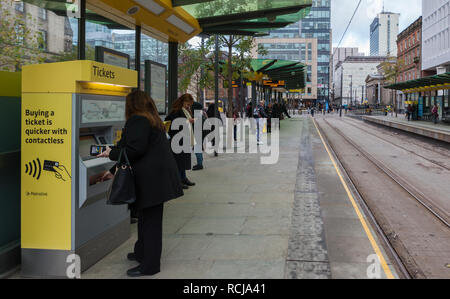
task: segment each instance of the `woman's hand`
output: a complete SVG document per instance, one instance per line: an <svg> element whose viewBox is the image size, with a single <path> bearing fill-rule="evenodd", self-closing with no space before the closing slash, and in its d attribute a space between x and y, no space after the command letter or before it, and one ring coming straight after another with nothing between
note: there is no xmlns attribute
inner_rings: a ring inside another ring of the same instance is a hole
<svg viewBox="0 0 450 299"><path fill-rule="evenodd" d="M101 182L107 181L113 179L114 177L114 176L110 171L106 171L100 179Z"/></svg>
<svg viewBox="0 0 450 299"><path fill-rule="evenodd" d="M190 119L189 120L189 121L192 125L195 121L195 119L194 118Z"/></svg>
<svg viewBox="0 0 450 299"><path fill-rule="evenodd" d="M111 150L111 148L107 146L106 150L100 154L96 156L99 158L102 157L108 158L110 154Z"/></svg>

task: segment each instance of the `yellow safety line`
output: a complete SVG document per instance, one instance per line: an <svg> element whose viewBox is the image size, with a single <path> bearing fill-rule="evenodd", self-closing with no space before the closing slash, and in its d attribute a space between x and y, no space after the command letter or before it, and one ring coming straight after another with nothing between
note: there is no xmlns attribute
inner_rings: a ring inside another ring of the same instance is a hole
<svg viewBox="0 0 450 299"><path fill-rule="evenodd" d="M315 120L313 118L313 122L325 148L336 170L341 182L344 187L356 213L372 246L380 261L387 278L390 279L395 279L386 261L369 228L363 216L358 207L354 198L343 177L340 171L334 158L331 153L320 132L318 128Z"/></svg>

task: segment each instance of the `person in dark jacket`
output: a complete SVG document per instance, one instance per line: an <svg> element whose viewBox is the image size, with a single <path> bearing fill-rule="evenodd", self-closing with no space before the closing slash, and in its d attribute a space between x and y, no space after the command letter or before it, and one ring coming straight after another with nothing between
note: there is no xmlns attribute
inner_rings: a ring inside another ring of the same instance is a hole
<svg viewBox="0 0 450 299"><path fill-rule="evenodd" d="M289 114L286 106L284 102L281 106L281 109L284 114L289 118L291 118L291 116Z"/></svg>
<svg viewBox="0 0 450 299"><path fill-rule="evenodd" d="M135 175L136 201L132 207L138 211L138 238L134 248L134 252L128 254L128 259L138 261L140 265L127 271L128 276L134 277L148 275L153 275L160 272L160 264L162 248L162 230L163 208L165 202L183 196L183 192L177 166L167 139L164 125L160 118L154 102L146 93L138 90L129 94L126 99L126 122L121 139L116 147L108 149L98 157L108 157L113 161L117 161L122 148L124 148ZM117 165L103 175L102 180L112 179Z"/></svg>
<svg viewBox="0 0 450 299"><path fill-rule="evenodd" d="M269 103L266 108L265 111L267 118L267 133L271 133L272 122L271 120L273 113L272 114L272 109L273 105L270 103Z"/></svg>
<svg viewBox="0 0 450 299"><path fill-rule="evenodd" d="M248 118L252 118L253 116L253 105L252 101L250 101L247 106L246 109L246 117Z"/></svg>
<svg viewBox="0 0 450 299"><path fill-rule="evenodd" d="M215 103L211 103L208 107L207 112L206 111L208 119L209 118L215 118L217 117L220 121L220 115L216 107ZM214 147L216 143L216 141L214 137L211 141L212 146ZM215 126L211 126L211 132L215 131ZM217 158L218 154L216 150L214 152L214 156L216 156Z"/></svg>
<svg viewBox="0 0 450 299"><path fill-rule="evenodd" d="M169 114L165 119L167 121L173 121L178 118L185 119L190 125L191 136L184 136L180 141L180 146L183 146L183 141L189 141L190 143L189 147L191 150L190 152L173 153L178 166L182 183L184 189L188 189L189 186L195 186L195 184L188 179L186 174L186 170L191 170L191 155L192 149L194 145L193 135L193 131L194 119L191 113L191 108L194 102L193 97L189 94L184 94L173 103L171 112ZM183 130L181 128L176 130L171 127L168 133L171 139Z"/></svg>

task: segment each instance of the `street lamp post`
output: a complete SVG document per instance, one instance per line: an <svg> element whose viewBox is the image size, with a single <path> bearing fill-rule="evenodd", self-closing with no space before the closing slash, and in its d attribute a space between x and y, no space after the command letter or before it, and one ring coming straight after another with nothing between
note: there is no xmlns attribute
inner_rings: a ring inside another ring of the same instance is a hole
<svg viewBox="0 0 450 299"><path fill-rule="evenodd" d="M340 113L340 117L342 117L342 113L343 99L343 77L344 69L342 64L341 67L341 87L340 104L340 110L339 108Z"/></svg>
<svg viewBox="0 0 450 299"><path fill-rule="evenodd" d="M354 76L350 75L349 75L351 80L350 85L350 106L354 105L353 104L353 97L352 82L352 77Z"/></svg>

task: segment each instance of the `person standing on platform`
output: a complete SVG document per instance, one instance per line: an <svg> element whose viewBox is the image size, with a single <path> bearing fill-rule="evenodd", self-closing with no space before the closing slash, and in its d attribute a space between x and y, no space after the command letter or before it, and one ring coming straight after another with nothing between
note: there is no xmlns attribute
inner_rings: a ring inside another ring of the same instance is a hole
<svg viewBox="0 0 450 299"><path fill-rule="evenodd" d="M190 142L189 147L191 151L195 143L193 129L194 119L191 114L191 107L194 101L192 95L188 94L185 94L180 97L173 103L171 111L165 120L168 121L173 121L176 119L181 118L186 120L190 127L190 136L185 136L181 139L180 146L183 146L183 142L186 141ZM191 152L183 152L179 153L173 153L179 169L181 180L183 185L183 189L187 189L191 186L195 186L195 183L191 182L187 177L186 172L187 170L191 170ZM176 130L171 127L168 133L171 140L176 135L181 132L182 129L180 128Z"/></svg>
<svg viewBox="0 0 450 299"><path fill-rule="evenodd" d="M128 259L140 262L138 266L127 271L127 276L134 277L152 275L159 273L162 248L163 207L165 202L183 196L183 192L176 162L172 154L169 142L166 136L165 127L159 116L155 103L146 93L139 90L129 94L126 98L125 112L126 116L126 122L122 138L118 143L118 147L109 148L98 157L108 157L114 161L118 161L121 149L125 149L126 153L135 175L136 201L132 208L138 211L138 238L134 248L134 252L128 254ZM102 181L112 179L117 165L102 176Z"/></svg>
<svg viewBox="0 0 450 299"><path fill-rule="evenodd" d="M239 122L239 117L240 119L238 108L236 107L234 107L233 112L233 137L235 142L237 142L237 126Z"/></svg>
<svg viewBox="0 0 450 299"><path fill-rule="evenodd" d="M407 117L408 121L410 121L412 116L413 110L412 106L413 105L409 104L407 110Z"/></svg>
<svg viewBox="0 0 450 299"><path fill-rule="evenodd" d="M432 115L434 124L437 124L439 116L438 115L438 107L435 103L432 109Z"/></svg>
<svg viewBox="0 0 450 299"><path fill-rule="evenodd" d="M311 107L311 116L314 117L315 110L314 107Z"/></svg>
<svg viewBox="0 0 450 299"><path fill-rule="evenodd" d="M253 105L251 101L250 101L247 106L246 109L246 116L247 118L251 118L252 117Z"/></svg>
<svg viewBox="0 0 450 299"><path fill-rule="evenodd" d="M218 116L219 115L218 111L215 109L217 109L215 103L211 103L208 107L207 111L206 113L208 118L216 118L216 112ZM216 138L213 138L211 141L212 146L214 147L216 143ZM215 126L211 126L211 132L215 131L216 130ZM218 155L217 151L215 149L214 151L214 156L217 157ZM219 118L220 120L220 117Z"/></svg>
<svg viewBox="0 0 450 299"><path fill-rule="evenodd" d="M262 100L261 100L258 106L254 109L253 116L254 117L256 121L257 137L257 144L259 145L263 145L263 142L261 141L262 133L263 135L264 118L266 118L264 107L265 102Z"/></svg>
<svg viewBox="0 0 450 299"><path fill-rule="evenodd" d="M201 128L203 129L203 125L205 121L207 118L206 113L204 112L202 104L198 103L199 102L194 102L192 106L192 113L195 118L196 114L195 111L200 111L201 115L201 119L195 119L196 122L201 122L202 124ZM196 171L204 169L203 164L203 152L197 153L199 152L195 152L197 163L191 170ZM204 131L202 130L201 134L197 132L196 133L194 128L195 137L200 139L196 141L196 146L198 146L198 149L203 151L203 147ZM195 129L195 125L194 123L194 127Z"/></svg>
<svg viewBox="0 0 450 299"><path fill-rule="evenodd" d="M268 104L265 110L265 111L267 118L267 133L271 133L272 121L271 121L273 113L272 106L271 102L270 104Z"/></svg>

